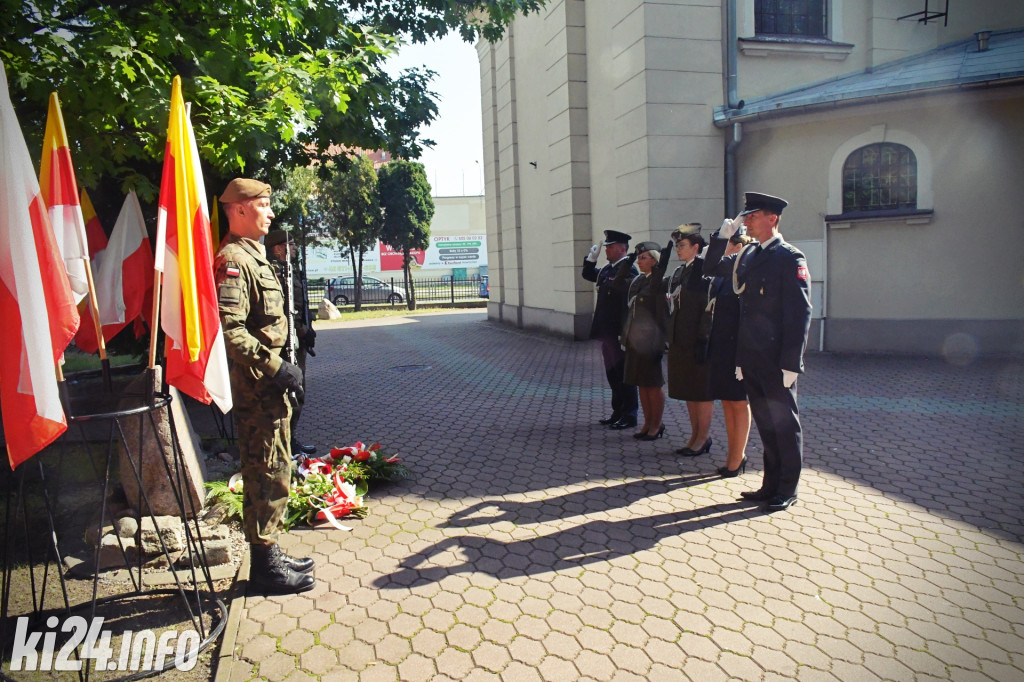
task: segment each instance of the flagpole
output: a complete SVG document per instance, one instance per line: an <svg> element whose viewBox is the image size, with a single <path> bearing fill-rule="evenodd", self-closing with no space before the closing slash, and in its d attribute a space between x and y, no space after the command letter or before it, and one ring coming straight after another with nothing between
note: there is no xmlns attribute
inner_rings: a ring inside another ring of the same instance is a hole
<svg viewBox="0 0 1024 682"><path fill-rule="evenodd" d="M161 283L162 285L161 271L154 268L153 292L152 321L150 332L151 333L148 368L152 370L156 368L156 355L157 339L160 329L159 315L160 311Z"/></svg>
<svg viewBox="0 0 1024 682"><path fill-rule="evenodd" d="M85 265L88 287L88 295L91 314L92 319L98 342L98 350L101 361L101 368L105 390L109 392L112 390L112 384L109 359L107 355L100 317L95 284L90 259L85 259Z"/></svg>

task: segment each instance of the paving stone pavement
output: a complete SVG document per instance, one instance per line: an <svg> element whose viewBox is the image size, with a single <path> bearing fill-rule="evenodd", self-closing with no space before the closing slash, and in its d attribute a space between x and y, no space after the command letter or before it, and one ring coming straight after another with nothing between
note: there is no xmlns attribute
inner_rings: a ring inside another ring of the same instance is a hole
<svg viewBox="0 0 1024 682"><path fill-rule="evenodd" d="M725 432L720 405L715 408L712 455L683 460L672 453L688 439L685 405L669 400L666 438L645 444L596 424L609 410L598 346L575 343L502 327L472 312L384 320L374 324L318 324L318 356L309 360L308 398L301 439L323 446L376 439L405 458L415 476L371 493L368 518L349 522L354 530L295 530L281 539L288 553L315 557L317 588L301 596L246 596L231 664L217 679L244 680L696 680L1024 680L1024 432L1024 362L990 359L956 367L941 360L811 354L799 385L805 440L805 467L798 506L767 516L737 493L759 487L761 457L755 428L748 449L753 467L737 479L720 479L714 472L724 461Z"/></svg>

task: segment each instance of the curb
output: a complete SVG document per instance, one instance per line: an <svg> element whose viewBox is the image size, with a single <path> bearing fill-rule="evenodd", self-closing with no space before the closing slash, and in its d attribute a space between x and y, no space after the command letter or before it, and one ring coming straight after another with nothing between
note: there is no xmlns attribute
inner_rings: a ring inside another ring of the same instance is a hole
<svg viewBox="0 0 1024 682"><path fill-rule="evenodd" d="M245 600L250 568L248 551L246 551L235 578L232 589L233 593L228 608L228 618L215 662L213 682L230 682L232 671L233 653L236 645L238 630L245 604Z"/></svg>

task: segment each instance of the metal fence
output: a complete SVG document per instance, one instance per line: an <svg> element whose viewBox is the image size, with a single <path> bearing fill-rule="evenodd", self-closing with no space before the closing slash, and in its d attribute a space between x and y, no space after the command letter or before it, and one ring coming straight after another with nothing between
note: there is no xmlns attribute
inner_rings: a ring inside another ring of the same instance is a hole
<svg viewBox="0 0 1024 682"><path fill-rule="evenodd" d="M421 304L452 303L487 299L489 295L488 277L484 275L463 279L454 279L450 277L432 278L418 278L414 279L416 303ZM373 280L383 283L384 287L364 287L362 291L362 305L404 306L408 295L401 277L382 278L374 276ZM330 280L319 279L308 281L307 286L310 308L317 308L321 300L328 292ZM331 300L341 308L353 305L354 293L352 286L336 286L330 286Z"/></svg>

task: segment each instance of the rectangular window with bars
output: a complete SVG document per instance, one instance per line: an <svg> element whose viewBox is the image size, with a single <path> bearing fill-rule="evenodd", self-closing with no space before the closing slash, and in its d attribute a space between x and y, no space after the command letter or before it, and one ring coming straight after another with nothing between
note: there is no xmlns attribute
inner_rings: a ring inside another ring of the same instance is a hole
<svg viewBox="0 0 1024 682"><path fill-rule="evenodd" d="M758 36L777 36L827 38L826 23L827 0L755 0L755 31Z"/></svg>

